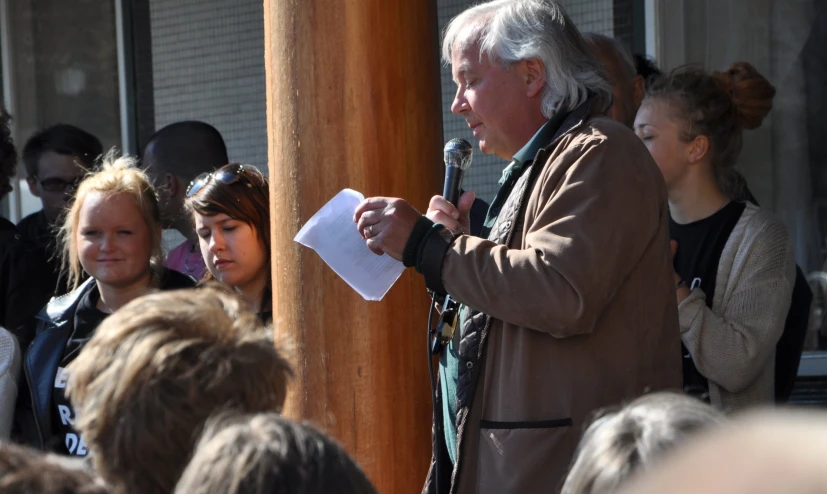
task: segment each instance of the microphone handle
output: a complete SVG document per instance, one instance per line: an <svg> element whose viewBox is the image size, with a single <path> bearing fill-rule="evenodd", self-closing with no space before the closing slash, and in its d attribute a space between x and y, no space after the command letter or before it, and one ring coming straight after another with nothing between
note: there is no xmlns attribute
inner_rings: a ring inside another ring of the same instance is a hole
<svg viewBox="0 0 827 494"><path fill-rule="evenodd" d="M449 202L455 206L457 206L460 192L461 184L464 172L459 166L449 165L446 168L445 183L444 181L443 195Z"/></svg>

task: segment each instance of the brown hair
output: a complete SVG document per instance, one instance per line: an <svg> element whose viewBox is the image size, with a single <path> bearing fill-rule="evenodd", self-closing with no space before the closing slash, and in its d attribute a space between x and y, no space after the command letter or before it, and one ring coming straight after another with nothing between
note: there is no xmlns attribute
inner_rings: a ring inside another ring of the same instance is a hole
<svg viewBox="0 0 827 494"><path fill-rule="evenodd" d="M16 173L17 163L17 153L11 135L11 117L3 106L0 104L0 199L4 198L7 194L13 190L12 182Z"/></svg>
<svg viewBox="0 0 827 494"><path fill-rule="evenodd" d="M213 216L219 214L225 214L230 217L248 224L253 228L262 244L268 260L270 251L270 225L269 182L256 167L249 165L242 165L241 175L237 181L227 184L210 178L208 182L195 194L186 200L185 206L191 214L196 213L205 216ZM208 272L203 281L212 280L212 275ZM270 284L268 275L268 289Z"/></svg>
<svg viewBox="0 0 827 494"><path fill-rule="evenodd" d="M734 166L743 144L742 131L758 128L771 109L775 88L748 62L736 62L731 65L727 71L708 73L695 66L686 66L676 69L667 76L655 79L647 90L647 98L665 99L677 113L678 118L685 122L682 138L689 142L702 134L708 138L712 165L722 191L732 197L737 197L740 193L735 187L739 182Z"/></svg>
<svg viewBox="0 0 827 494"><path fill-rule="evenodd" d="M198 444L192 460L184 472L175 490L179 494L261 494L284 493L327 494L374 494L375 489L360 468L337 443L309 425L297 423L270 413L254 415L222 415L211 421Z"/></svg>
<svg viewBox="0 0 827 494"><path fill-rule="evenodd" d="M99 171L88 174L80 184L71 205L68 209L59 233L60 242L62 246L61 275L68 275L68 286L76 290L84 276L77 249L77 229L83 204L87 196L93 192L103 193L106 198L122 194L126 194L132 197L143 217L150 232L152 242L150 264L156 277L161 275L164 258L162 246L161 221L158 196L146 174L137 167L136 159L124 156L117 158L113 152L109 152L104 158Z"/></svg>
<svg viewBox="0 0 827 494"><path fill-rule="evenodd" d="M0 492L8 494L26 494L30 493L47 494L104 494L110 492L103 482L94 472L87 468L83 460L66 458L51 454L47 454L19 445L6 443L0 445Z"/></svg>
<svg viewBox="0 0 827 494"><path fill-rule="evenodd" d="M212 412L223 408L245 412L279 412L283 405L290 368L274 345L272 335L239 297L220 287L159 292L132 301L103 321L84 349L68 368L70 375L66 391L78 416L74 425L86 441L96 469L113 486L127 493L171 492L186 464L201 428Z"/></svg>

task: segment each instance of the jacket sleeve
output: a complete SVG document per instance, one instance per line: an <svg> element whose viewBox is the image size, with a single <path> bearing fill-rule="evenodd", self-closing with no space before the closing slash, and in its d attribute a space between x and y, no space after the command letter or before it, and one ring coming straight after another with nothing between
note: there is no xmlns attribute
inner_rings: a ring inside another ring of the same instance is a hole
<svg viewBox="0 0 827 494"><path fill-rule="evenodd" d="M657 241L659 228L665 228L665 189L653 161L639 141L590 139L584 145L572 146L555 159L572 165L561 171L555 162L547 163L534 186L541 187L539 204L528 204L524 249L511 248L464 234L451 243L442 263L442 282L448 293L461 303L509 323L563 337L591 332L618 288L639 261L650 243ZM668 257L668 245L663 245L664 255Z"/></svg>
<svg viewBox="0 0 827 494"><path fill-rule="evenodd" d="M733 256L746 255L742 268L731 272L726 283L734 286L716 285L716 290L722 290L725 297L721 313L717 314L707 307L705 294L697 288L679 305L679 319L682 339L699 371L708 379L731 393L741 392L754 381L766 366L783 331L791 301L795 270L791 241L785 227L780 221L774 219L761 225L753 240L745 242ZM722 257L721 263L733 261Z"/></svg>

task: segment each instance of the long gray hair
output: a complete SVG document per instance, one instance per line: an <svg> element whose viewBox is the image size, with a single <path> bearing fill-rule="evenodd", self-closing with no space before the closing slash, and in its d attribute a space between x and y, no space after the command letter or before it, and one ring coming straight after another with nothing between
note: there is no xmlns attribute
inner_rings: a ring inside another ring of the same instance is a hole
<svg viewBox="0 0 827 494"><path fill-rule="evenodd" d="M583 38L560 5L552 0L494 0L467 9L452 20L446 28L442 46L442 55L445 62L450 64L454 50L479 43L480 56L486 55L493 62L497 61L506 67L521 60L538 59L544 64L546 80L542 103L542 112L548 119L559 110L570 111L586 101L590 92L595 94L600 102L600 110L607 109L611 101L611 88L600 65Z"/></svg>

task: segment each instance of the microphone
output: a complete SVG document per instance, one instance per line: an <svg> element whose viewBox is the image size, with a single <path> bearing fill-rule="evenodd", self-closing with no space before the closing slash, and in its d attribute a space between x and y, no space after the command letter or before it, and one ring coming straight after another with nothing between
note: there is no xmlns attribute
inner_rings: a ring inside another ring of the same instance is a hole
<svg viewBox="0 0 827 494"><path fill-rule="evenodd" d="M457 207L464 172L470 167L472 159L472 146L468 141L458 138L453 138L444 146L444 160L446 168L443 195L448 201ZM443 309L436 327L431 332L431 354L438 355L443 347L449 343L453 337L456 328L459 309L459 304L452 299L450 295L446 295L442 303Z"/></svg>
<svg viewBox="0 0 827 494"><path fill-rule="evenodd" d="M454 138L447 142L444 148L444 161L446 168L444 186L442 195L451 203L455 206L457 205L464 173L471 166L472 156L472 145L467 141L460 138Z"/></svg>

